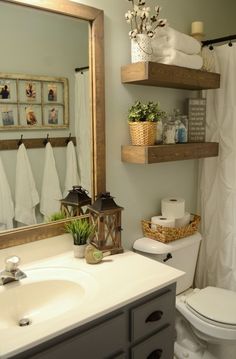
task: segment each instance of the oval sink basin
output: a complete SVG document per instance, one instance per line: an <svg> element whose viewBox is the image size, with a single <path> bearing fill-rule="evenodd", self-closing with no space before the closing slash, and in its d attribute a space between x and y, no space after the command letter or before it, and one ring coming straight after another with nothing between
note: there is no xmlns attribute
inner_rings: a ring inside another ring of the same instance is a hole
<svg viewBox="0 0 236 359"><path fill-rule="evenodd" d="M51 268L39 268L25 271L27 277L18 282L13 282L0 287L0 305L1 311L0 330L12 327L19 326L19 322L23 319L29 320L30 326L65 314L72 310L79 310L83 301L87 301L90 296L96 292L96 281L88 274L81 271L68 268L55 267Z"/></svg>

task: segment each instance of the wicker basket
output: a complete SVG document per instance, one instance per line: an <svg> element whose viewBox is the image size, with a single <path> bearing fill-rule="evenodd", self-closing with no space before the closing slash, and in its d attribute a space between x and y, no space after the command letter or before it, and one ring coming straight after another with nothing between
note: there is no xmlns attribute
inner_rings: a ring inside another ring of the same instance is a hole
<svg viewBox="0 0 236 359"><path fill-rule="evenodd" d="M129 122L130 136L132 145L154 145L156 140L157 124L156 122L150 122L146 121L148 122Z"/></svg>
<svg viewBox="0 0 236 359"><path fill-rule="evenodd" d="M152 222L145 220L141 220L144 237L145 236L152 239L166 243L186 237L192 235L196 232L197 232L199 224L200 224L201 217L197 215L192 215L192 218L190 224L184 227L175 228L165 227L160 225L156 225L156 229L152 229L151 226Z"/></svg>

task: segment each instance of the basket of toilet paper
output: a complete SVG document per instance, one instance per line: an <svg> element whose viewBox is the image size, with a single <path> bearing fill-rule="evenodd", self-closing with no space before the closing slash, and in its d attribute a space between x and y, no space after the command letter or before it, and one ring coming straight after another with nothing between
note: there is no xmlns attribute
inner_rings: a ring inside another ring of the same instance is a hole
<svg viewBox="0 0 236 359"><path fill-rule="evenodd" d="M141 222L144 236L146 237L166 243L183 238L189 236L193 235L197 231L201 220L200 216L195 214L191 214L185 210L185 201L183 198L175 197L169 197L161 200L161 215L154 216L149 220L142 220Z"/></svg>

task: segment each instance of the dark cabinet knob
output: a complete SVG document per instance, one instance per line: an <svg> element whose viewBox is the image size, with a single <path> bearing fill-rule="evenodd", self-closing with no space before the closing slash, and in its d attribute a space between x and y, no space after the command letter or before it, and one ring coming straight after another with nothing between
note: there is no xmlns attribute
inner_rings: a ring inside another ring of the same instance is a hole
<svg viewBox="0 0 236 359"><path fill-rule="evenodd" d="M149 322L154 322L160 320L162 318L163 312L161 311L155 311L153 312L147 317L145 321L146 323Z"/></svg>
<svg viewBox="0 0 236 359"><path fill-rule="evenodd" d="M147 359L160 359L162 355L162 350L160 349L156 349L147 356Z"/></svg>

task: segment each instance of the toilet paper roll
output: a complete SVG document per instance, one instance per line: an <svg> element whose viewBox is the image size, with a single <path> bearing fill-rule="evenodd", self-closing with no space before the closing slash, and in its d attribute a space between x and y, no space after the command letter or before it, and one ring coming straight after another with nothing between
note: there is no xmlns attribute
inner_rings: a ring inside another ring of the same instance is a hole
<svg viewBox="0 0 236 359"><path fill-rule="evenodd" d="M182 227L186 226L190 223L191 215L190 213L186 212L185 211L185 215L183 217L177 218L175 220L175 227Z"/></svg>
<svg viewBox="0 0 236 359"><path fill-rule="evenodd" d="M170 198L166 198L162 199L161 204L162 217L166 217L179 218L184 217L185 213L185 201L183 198L175 197L168 197Z"/></svg>
<svg viewBox="0 0 236 359"><path fill-rule="evenodd" d="M176 219L167 217L159 216L155 216L151 218L151 229L156 230L157 228L156 226L157 224L165 227L175 227L175 220Z"/></svg>

